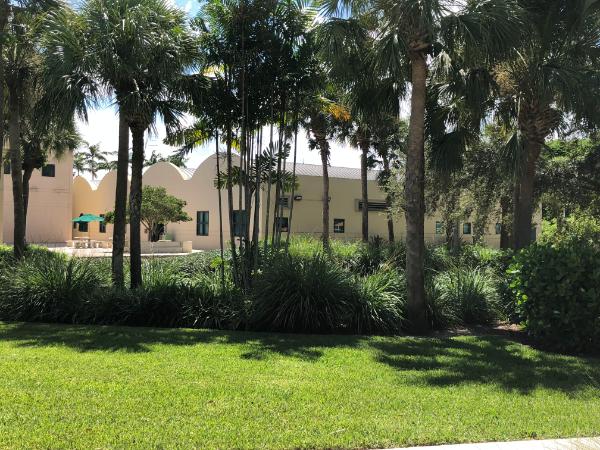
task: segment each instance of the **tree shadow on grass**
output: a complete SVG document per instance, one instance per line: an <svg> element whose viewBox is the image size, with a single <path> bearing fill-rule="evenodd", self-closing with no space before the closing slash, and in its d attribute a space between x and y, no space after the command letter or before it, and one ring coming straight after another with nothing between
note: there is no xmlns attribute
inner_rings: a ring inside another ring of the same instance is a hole
<svg viewBox="0 0 600 450"><path fill-rule="evenodd" d="M325 347L335 347L339 345L353 346L355 340L360 338L351 336L345 337L290 335L274 333L166 328L125 327L107 326L51 324L38 323L6 323L0 329L0 341L13 341L16 346L27 347L65 346L80 352L101 351L119 351L135 353L152 352L152 345L187 346L215 343L228 344L239 344L242 351L240 358L248 360L266 360L273 356L291 357L311 362L317 361L323 354ZM345 340L342 344L339 339Z"/></svg>
<svg viewBox="0 0 600 450"><path fill-rule="evenodd" d="M376 359L400 372L417 371L416 380L438 387L455 386L465 384L484 384L497 386L507 391L528 394L538 388L552 389L571 395L575 395L589 388L593 389L596 396L600 388L600 359L592 358L578 358L537 351L505 337L486 335L466 337L422 338L406 338L399 342L389 341L375 341L372 346L377 350ZM416 377L403 377L414 382Z"/></svg>
<svg viewBox="0 0 600 450"><path fill-rule="evenodd" d="M138 353L155 351L154 345L185 346L215 343L240 345L240 358L252 361L267 361L272 358L292 358L311 363L318 362L329 349L354 348L369 352L374 360L397 371L399 384L419 383L441 388L466 384L493 385L510 392L527 395L539 387L563 392L571 396L588 394L597 395L600 390L600 358L578 358L536 351L505 336L486 335L453 337L369 337L345 335L311 335L178 329L17 323L0 326L0 341L13 341L15 346L29 347L66 346L79 352L102 351L120 351Z"/></svg>

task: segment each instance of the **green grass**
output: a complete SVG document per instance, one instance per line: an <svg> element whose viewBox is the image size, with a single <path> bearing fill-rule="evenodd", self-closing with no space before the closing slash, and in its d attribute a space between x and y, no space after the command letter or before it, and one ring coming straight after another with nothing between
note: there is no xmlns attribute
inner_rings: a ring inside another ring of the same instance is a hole
<svg viewBox="0 0 600 450"><path fill-rule="evenodd" d="M457 442L600 435L600 360L547 354L498 336L472 336L448 338L401 338L341 336L307 336L194 330L16 324L0 324L0 448L358 448Z"/></svg>

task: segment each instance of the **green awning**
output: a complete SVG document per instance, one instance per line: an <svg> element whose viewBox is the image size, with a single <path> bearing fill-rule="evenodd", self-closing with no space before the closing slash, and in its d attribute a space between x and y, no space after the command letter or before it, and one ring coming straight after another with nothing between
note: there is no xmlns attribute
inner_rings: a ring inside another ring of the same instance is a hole
<svg viewBox="0 0 600 450"><path fill-rule="evenodd" d="M103 222L104 218L103 217L92 214L85 214L80 216L73 219L72 218L72 222L79 223L83 223L94 222L98 221L99 222Z"/></svg>

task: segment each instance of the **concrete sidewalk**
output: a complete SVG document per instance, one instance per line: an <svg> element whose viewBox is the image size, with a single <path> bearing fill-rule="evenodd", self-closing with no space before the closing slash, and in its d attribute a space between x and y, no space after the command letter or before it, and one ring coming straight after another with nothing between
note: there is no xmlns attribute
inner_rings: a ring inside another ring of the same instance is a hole
<svg viewBox="0 0 600 450"><path fill-rule="evenodd" d="M580 439L537 440L506 442L446 445L403 448L402 450L600 450L600 438L584 438ZM391 450L401 450L399 449L388 449Z"/></svg>

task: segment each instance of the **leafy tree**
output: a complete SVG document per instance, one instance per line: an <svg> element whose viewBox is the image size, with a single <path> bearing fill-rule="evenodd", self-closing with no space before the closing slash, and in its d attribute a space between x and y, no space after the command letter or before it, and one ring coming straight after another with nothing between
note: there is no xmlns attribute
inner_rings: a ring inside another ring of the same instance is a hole
<svg viewBox="0 0 600 450"><path fill-rule="evenodd" d="M142 200L140 212L141 222L148 234L148 240L152 242L158 241L163 227L169 223L177 223L191 221L192 219L185 210L186 202L178 198L167 193L165 187L145 186L142 190ZM114 223L114 211L110 211L105 214L105 221L108 223Z"/></svg>

